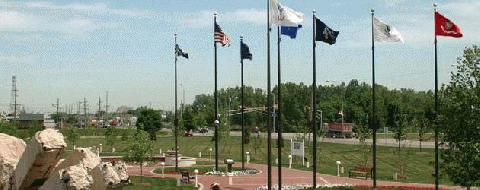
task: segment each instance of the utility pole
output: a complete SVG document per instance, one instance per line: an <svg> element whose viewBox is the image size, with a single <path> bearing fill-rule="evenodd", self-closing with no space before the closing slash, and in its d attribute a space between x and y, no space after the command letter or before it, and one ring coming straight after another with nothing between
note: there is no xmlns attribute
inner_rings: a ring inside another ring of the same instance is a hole
<svg viewBox="0 0 480 190"><path fill-rule="evenodd" d="M83 106L84 112L84 127L88 126L87 125L88 120L87 117L87 101L85 96L84 98L83 104L84 108Z"/></svg>
<svg viewBox="0 0 480 190"><path fill-rule="evenodd" d="M60 103L59 102L59 98L56 99L56 104L53 104L54 107L56 107L56 115L57 119L56 123L57 121L57 126L59 126L58 123L60 122L57 120L61 120L60 116L59 115L59 107Z"/></svg>
<svg viewBox="0 0 480 190"><path fill-rule="evenodd" d="M80 118L81 110L82 101L78 101L77 104L77 114Z"/></svg>
<svg viewBox="0 0 480 190"><path fill-rule="evenodd" d="M105 122L109 123L108 122L108 112L109 108L108 101L109 92L107 90L106 92L105 107Z"/></svg>
<svg viewBox="0 0 480 190"><path fill-rule="evenodd" d="M98 101L98 116L100 119L101 111L101 99L99 96Z"/></svg>

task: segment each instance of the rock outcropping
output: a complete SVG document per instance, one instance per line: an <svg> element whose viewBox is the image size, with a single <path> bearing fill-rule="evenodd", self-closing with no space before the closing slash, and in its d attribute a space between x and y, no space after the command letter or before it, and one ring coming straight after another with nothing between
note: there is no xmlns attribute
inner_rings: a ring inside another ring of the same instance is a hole
<svg viewBox="0 0 480 190"><path fill-rule="evenodd" d="M55 169L49 177L42 186L39 190L48 190L53 189L60 190L64 189L81 190L87 189L96 190L101 190L106 189L104 181L104 177L101 170L99 166L101 161L98 155L89 148L79 148L71 152L68 158L61 162Z"/></svg>
<svg viewBox="0 0 480 190"><path fill-rule="evenodd" d="M12 189L16 190L21 189L38 189L49 176L60 159L64 149L67 145L62 134L53 129L48 129L37 132L28 144L18 163L11 183L13 184Z"/></svg>
<svg viewBox="0 0 480 190"><path fill-rule="evenodd" d="M66 146L63 135L54 129L47 129L36 133L27 146L23 140L4 134L0 134L0 183L0 190L95 190L120 189L125 185L129 183L129 178L126 165L122 162L102 162L98 154L94 148L78 148L69 153L67 159L60 159Z"/></svg>
<svg viewBox="0 0 480 190"><path fill-rule="evenodd" d="M25 149L26 145L24 141L15 137L0 133L0 189L4 189L4 186L8 186L10 177L14 172L16 168L18 162Z"/></svg>

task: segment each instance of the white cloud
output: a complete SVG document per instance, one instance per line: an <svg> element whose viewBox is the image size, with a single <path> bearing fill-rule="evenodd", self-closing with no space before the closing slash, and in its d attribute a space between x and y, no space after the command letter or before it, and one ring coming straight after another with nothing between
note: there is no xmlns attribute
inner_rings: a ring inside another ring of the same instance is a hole
<svg viewBox="0 0 480 190"><path fill-rule="evenodd" d="M25 13L14 11L7 11L5 12L0 12L0 31L9 32L55 32L65 34L76 34L74 35L83 34L96 30L113 27L116 25L95 19L81 17L65 18L61 18L49 16L45 16Z"/></svg>
<svg viewBox="0 0 480 190"><path fill-rule="evenodd" d="M107 14L113 14L116 16L138 17L145 16L145 12L111 8L104 3L82 4L66 4L62 5L49 2L10 2L0 5L0 31L6 32L21 33L28 35L38 32L51 32L76 36L84 36L90 32L98 30L114 28L118 25L108 17L101 17Z"/></svg>
<svg viewBox="0 0 480 190"><path fill-rule="evenodd" d="M243 22L257 24L266 24L267 13L266 10L254 9L239 9L232 12L229 12L225 13L225 20L236 22Z"/></svg>
<svg viewBox="0 0 480 190"><path fill-rule="evenodd" d="M475 1L465 0L463 1L454 1L443 4L439 6L440 12L445 12L446 16L449 18L459 26L464 34L464 38L469 40L473 40L475 42L480 42L480 33L477 28L480 28L480 23L478 19L480 18L480 1Z"/></svg>
<svg viewBox="0 0 480 190"><path fill-rule="evenodd" d="M1 12L0 15L0 29L17 28L24 28L28 26L30 21L30 19L24 14L19 12L13 11L9 11L5 12Z"/></svg>
<svg viewBox="0 0 480 190"><path fill-rule="evenodd" d="M401 5L405 3L405 0L382 0L383 3L388 7L399 7L397 6Z"/></svg>
<svg viewBox="0 0 480 190"><path fill-rule="evenodd" d="M5 64L21 64L32 63L36 61L37 59L38 58L32 55L28 55L22 54L23 55L17 54L10 54L8 55L0 55L0 62L4 63Z"/></svg>
<svg viewBox="0 0 480 190"><path fill-rule="evenodd" d="M218 19L225 22L234 23L243 23L262 24L266 24L266 14L267 16L266 10L260 9L238 9L231 12L219 13ZM183 20L183 24L189 27L204 27L211 26L213 18L214 11L208 10L205 10L197 12L191 13L182 16L185 18L181 20Z"/></svg>
<svg viewBox="0 0 480 190"><path fill-rule="evenodd" d="M36 9L59 10L66 11L70 11L78 13L95 14L110 14L122 16L139 17L147 16L149 14L145 11L140 11L136 10L136 11L124 9L118 9L109 7L107 4L103 3L84 4L78 3L66 4L62 5L56 4L49 2L27 2L22 5L27 8Z"/></svg>

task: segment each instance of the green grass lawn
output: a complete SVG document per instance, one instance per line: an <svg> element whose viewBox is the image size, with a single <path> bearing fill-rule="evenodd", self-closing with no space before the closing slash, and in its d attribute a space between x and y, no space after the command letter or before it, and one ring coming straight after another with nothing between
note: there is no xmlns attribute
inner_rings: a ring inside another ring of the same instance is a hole
<svg viewBox="0 0 480 190"><path fill-rule="evenodd" d="M198 189L193 186L195 185L189 184L182 184L181 186L177 186L177 182L175 179L169 178L155 178L143 177L142 182L140 178L140 177L135 176L130 178L132 183L132 184L129 185L124 187L123 190L194 190Z"/></svg>
<svg viewBox="0 0 480 190"><path fill-rule="evenodd" d="M377 136L378 139L394 139L394 135L390 130L390 132L386 134L384 133L378 133ZM417 140L419 139L418 134L419 133L406 133L406 139L409 140ZM423 139L424 137L424 141L434 141L434 134L432 133L425 133Z"/></svg>
<svg viewBox="0 0 480 190"><path fill-rule="evenodd" d="M434 172L434 150L423 148L422 153L416 148L403 148L407 155L401 159L397 156L396 147L389 147L377 146L377 174L379 180L393 180L394 171L398 168L398 164L401 160L407 163L405 169L406 177L403 181L407 182L430 183L434 183L434 179L432 175ZM317 172L327 174L336 175L336 166L335 161L341 161L345 169L345 173L341 176L348 176L348 170L360 164L362 159L362 148L358 145L354 145L327 143L319 143L318 147L317 166ZM203 158L210 158L210 153L209 149L214 146L211 137L179 137L179 150L181 154L193 157L198 157L198 153L202 152ZM228 158L234 159L237 163L241 161L240 146L240 137L220 138L219 149L219 157L220 167L224 167L223 159ZM245 146L245 151L250 152L252 163L266 163L267 148L266 147L266 139L252 137L249 144ZM111 150L111 146L105 144L105 139L101 138L94 138L92 139L79 139L77 144L83 147L96 146L101 143L103 144L104 155L123 155L126 149L127 142L120 139L114 144L117 152L113 154L108 152ZM154 153L158 154L160 150L166 151L173 147L174 137L158 137L155 143L155 148ZM286 139L282 153L282 165L288 168L288 155L290 152L290 141ZM293 167L302 170L311 170L311 168L302 167L302 158L295 156L293 160ZM273 162L277 158L276 139L272 144ZM306 158L311 162L310 146L306 146ZM451 184L444 175L440 181L443 184Z"/></svg>

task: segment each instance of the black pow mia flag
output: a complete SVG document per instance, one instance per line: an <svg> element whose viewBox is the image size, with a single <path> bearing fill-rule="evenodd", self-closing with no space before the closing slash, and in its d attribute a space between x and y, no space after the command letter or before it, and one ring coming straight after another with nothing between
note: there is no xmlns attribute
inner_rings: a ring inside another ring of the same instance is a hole
<svg viewBox="0 0 480 190"><path fill-rule="evenodd" d="M315 28L315 41L322 41L331 45L336 43L336 39L339 33L339 31L335 31L329 27L319 19L317 18L315 18L316 22L315 23L316 27Z"/></svg>

